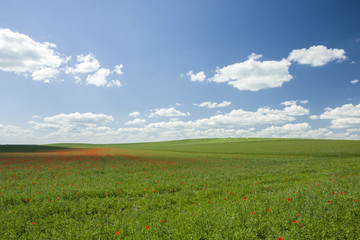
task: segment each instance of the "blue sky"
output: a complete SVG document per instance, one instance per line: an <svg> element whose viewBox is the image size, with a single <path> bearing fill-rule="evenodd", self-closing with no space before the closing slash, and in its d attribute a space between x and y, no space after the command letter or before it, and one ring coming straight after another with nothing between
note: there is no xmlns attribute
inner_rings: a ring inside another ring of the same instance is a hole
<svg viewBox="0 0 360 240"><path fill-rule="evenodd" d="M0 3L0 144L15 143L87 142L92 143L135 142L214 137L283 137L349 139L360 139L360 67L359 1L209 1L30 1L4 1Z"/></svg>

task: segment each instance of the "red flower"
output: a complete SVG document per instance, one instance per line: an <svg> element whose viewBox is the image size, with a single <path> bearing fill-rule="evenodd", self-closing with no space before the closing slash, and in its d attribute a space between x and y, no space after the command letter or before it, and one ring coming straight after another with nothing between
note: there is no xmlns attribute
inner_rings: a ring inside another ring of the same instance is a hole
<svg viewBox="0 0 360 240"><path fill-rule="evenodd" d="M115 235L117 235L121 232L118 231L116 231Z"/></svg>
<svg viewBox="0 0 360 240"><path fill-rule="evenodd" d="M161 222L165 222L165 220L161 220Z"/></svg>
<svg viewBox="0 0 360 240"><path fill-rule="evenodd" d="M25 201L29 201L29 199L25 199Z"/></svg>
<svg viewBox="0 0 360 240"><path fill-rule="evenodd" d="M254 214L254 211L251 211L251 214Z"/></svg>
<svg viewBox="0 0 360 240"><path fill-rule="evenodd" d="M149 227L150 226L146 226L145 229L148 229Z"/></svg>
<svg viewBox="0 0 360 240"><path fill-rule="evenodd" d="M356 202L358 200L354 199L353 202Z"/></svg>
<svg viewBox="0 0 360 240"><path fill-rule="evenodd" d="M292 222L295 224L298 222L296 221Z"/></svg>
<svg viewBox="0 0 360 240"><path fill-rule="evenodd" d="M281 237L279 237L278 240L283 240L283 238Z"/></svg>
<svg viewBox="0 0 360 240"><path fill-rule="evenodd" d="M270 207L267 211L269 211L267 212L271 211Z"/></svg>
<svg viewBox="0 0 360 240"><path fill-rule="evenodd" d="M327 203L330 203L330 201L327 201Z"/></svg>
<svg viewBox="0 0 360 240"><path fill-rule="evenodd" d="M211 202L212 201L207 202L210 204Z"/></svg>
<svg viewBox="0 0 360 240"><path fill-rule="evenodd" d="M31 222L31 225L35 224L33 223L35 222Z"/></svg>
<svg viewBox="0 0 360 240"><path fill-rule="evenodd" d="M287 197L287 201L290 201L292 199L288 198Z"/></svg>

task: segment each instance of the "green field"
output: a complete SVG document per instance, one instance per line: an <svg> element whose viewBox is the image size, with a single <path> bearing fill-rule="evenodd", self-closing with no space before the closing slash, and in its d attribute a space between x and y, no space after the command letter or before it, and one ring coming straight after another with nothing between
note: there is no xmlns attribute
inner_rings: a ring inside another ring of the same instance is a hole
<svg viewBox="0 0 360 240"><path fill-rule="evenodd" d="M0 145L0 239L7 239L282 239L360 239L360 141L331 140L225 138L221 139L198 139L150 143L97 145L93 144L59 144L23 146Z"/></svg>

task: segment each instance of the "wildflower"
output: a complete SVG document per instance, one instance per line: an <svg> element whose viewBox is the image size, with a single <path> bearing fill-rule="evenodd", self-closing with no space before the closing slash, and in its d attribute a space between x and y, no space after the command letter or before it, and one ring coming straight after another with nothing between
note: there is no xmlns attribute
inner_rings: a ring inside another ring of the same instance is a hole
<svg viewBox="0 0 360 240"><path fill-rule="evenodd" d="M269 212L272 210L270 208L266 210Z"/></svg>
<svg viewBox="0 0 360 240"><path fill-rule="evenodd" d="M29 223L32 225L35 223L33 222Z"/></svg>
<svg viewBox="0 0 360 240"><path fill-rule="evenodd" d="M254 214L254 211L251 211L251 214Z"/></svg>
<svg viewBox="0 0 360 240"><path fill-rule="evenodd" d="M298 222L296 221L292 222L295 224Z"/></svg>
<svg viewBox="0 0 360 240"><path fill-rule="evenodd" d="M278 240L283 240L283 238L281 237L279 237Z"/></svg>
<svg viewBox="0 0 360 240"><path fill-rule="evenodd" d="M118 231L116 231L115 235L117 235L121 232Z"/></svg>
<svg viewBox="0 0 360 240"><path fill-rule="evenodd" d="M148 229L149 227L150 226L146 226L145 229Z"/></svg>
<svg viewBox="0 0 360 240"><path fill-rule="evenodd" d="M29 201L29 199L25 199L25 201Z"/></svg>
<svg viewBox="0 0 360 240"><path fill-rule="evenodd" d="M288 198L287 197L287 201L290 201L292 199Z"/></svg>
<svg viewBox="0 0 360 240"><path fill-rule="evenodd" d="M165 222L165 220L161 220L161 222Z"/></svg>
<svg viewBox="0 0 360 240"><path fill-rule="evenodd" d="M327 201L327 203L330 203L330 201Z"/></svg>
<svg viewBox="0 0 360 240"><path fill-rule="evenodd" d="M356 202L358 200L354 199L353 202Z"/></svg>

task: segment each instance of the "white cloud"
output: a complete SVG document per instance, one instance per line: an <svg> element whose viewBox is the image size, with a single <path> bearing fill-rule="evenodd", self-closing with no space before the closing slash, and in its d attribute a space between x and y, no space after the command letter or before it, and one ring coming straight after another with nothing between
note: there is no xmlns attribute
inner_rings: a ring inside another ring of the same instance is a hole
<svg viewBox="0 0 360 240"><path fill-rule="evenodd" d="M201 82L205 80L206 76L204 72L202 71L195 74L194 74L192 70L191 70L185 74L190 77L190 80L194 82L197 81Z"/></svg>
<svg viewBox="0 0 360 240"><path fill-rule="evenodd" d="M127 116L129 116L136 117L140 115L140 113L136 111L131 113Z"/></svg>
<svg viewBox="0 0 360 240"><path fill-rule="evenodd" d="M258 61L256 60L262 56L252 53L247 61L233 64L222 68L218 68L215 75L207 80L220 83L223 82L228 82L228 84L240 90L244 90L257 91L263 89L270 88L281 87L284 82L289 82L292 78L288 70L291 64L288 60L284 59L280 61Z"/></svg>
<svg viewBox="0 0 360 240"><path fill-rule="evenodd" d="M184 113L179 111L172 107L168 108L155 109L155 112L149 114L149 118L158 117L167 117L184 116L190 116L190 113Z"/></svg>
<svg viewBox="0 0 360 240"><path fill-rule="evenodd" d="M320 117L316 115L310 115L309 117L310 119L315 120L320 119Z"/></svg>
<svg viewBox="0 0 360 240"><path fill-rule="evenodd" d="M123 65L121 64L117 65L115 65L113 72L118 73L116 74L121 75L124 73L122 71Z"/></svg>
<svg viewBox="0 0 360 240"><path fill-rule="evenodd" d="M126 125L141 125L145 124L147 120L145 119L135 118L134 120L128 121L124 124Z"/></svg>
<svg viewBox="0 0 360 240"><path fill-rule="evenodd" d="M114 87L112 86L121 87L123 86L119 80L110 80L112 81L108 82L106 86L109 87Z"/></svg>
<svg viewBox="0 0 360 240"><path fill-rule="evenodd" d="M287 100L289 101L285 101L279 104L287 106L296 105L297 104L297 100Z"/></svg>
<svg viewBox="0 0 360 240"><path fill-rule="evenodd" d="M354 106L353 104L345 104L345 105L333 109L331 108L326 108L324 113L320 115L320 119L330 119L331 121L331 128L342 128L359 127L360 125L360 104Z"/></svg>
<svg viewBox="0 0 360 240"><path fill-rule="evenodd" d="M0 136L3 137L20 137L25 134L28 134L32 132L31 130L24 129L20 127L12 125L6 125L0 124Z"/></svg>
<svg viewBox="0 0 360 240"><path fill-rule="evenodd" d="M53 122L59 124L85 124L104 123L108 123L113 121L114 119L111 115L99 114L94 114L89 112L87 113L82 113L74 112L76 113L64 114L64 113L56 115L49 117L45 117L44 120L46 122Z"/></svg>
<svg viewBox="0 0 360 240"><path fill-rule="evenodd" d="M214 102L203 102L199 104L195 104L193 105L201 107L214 108L225 107L230 105L232 103L228 101L224 101L220 103Z"/></svg>
<svg viewBox="0 0 360 240"><path fill-rule="evenodd" d="M340 62L346 60L345 51L342 49L329 49L326 47L322 45L317 45L319 46L313 46L308 49L304 48L300 49L296 49L291 52L288 57L289 62L290 61L294 61L300 64L308 64L314 67L323 66L332 61L336 60Z"/></svg>
<svg viewBox="0 0 360 240"><path fill-rule="evenodd" d="M107 85L107 78L110 74L111 73L109 69L101 68L98 71L93 74L87 76L86 80L87 84L89 84L94 85L98 87Z"/></svg>
<svg viewBox="0 0 360 240"><path fill-rule="evenodd" d="M56 46L54 43L44 42L43 43L35 41L25 34L14 32L9 29L4 29L0 28L0 70L9 72L22 73L26 74L31 73L33 80L38 80L48 82L58 74L60 65L70 60L70 58L63 57L58 53L53 50Z"/></svg>
<svg viewBox="0 0 360 240"><path fill-rule="evenodd" d="M68 74L73 73L71 74L80 73L80 74L87 73L91 73L97 71L101 66L99 62L94 56L93 54L84 55L82 54L77 56L77 62L79 62L79 63L75 65L75 68L69 67L66 68L65 72Z"/></svg>
<svg viewBox="0 0 360 240"><path fill-rule="evenodd" d="M350 81L352 82L350 83L355 84L359 82L359 80L357 79L355 79Z"/></svg>
<svg viewBox="0 0 360 240"><path fill-rule="evenodd" d="M55 68L45 67L46 68L41 68L35 71L31 74L33 80L39 81L43 81L47 83L49 83L51 78L52 79L54 78L59 74L59 70Z"/></svg>

